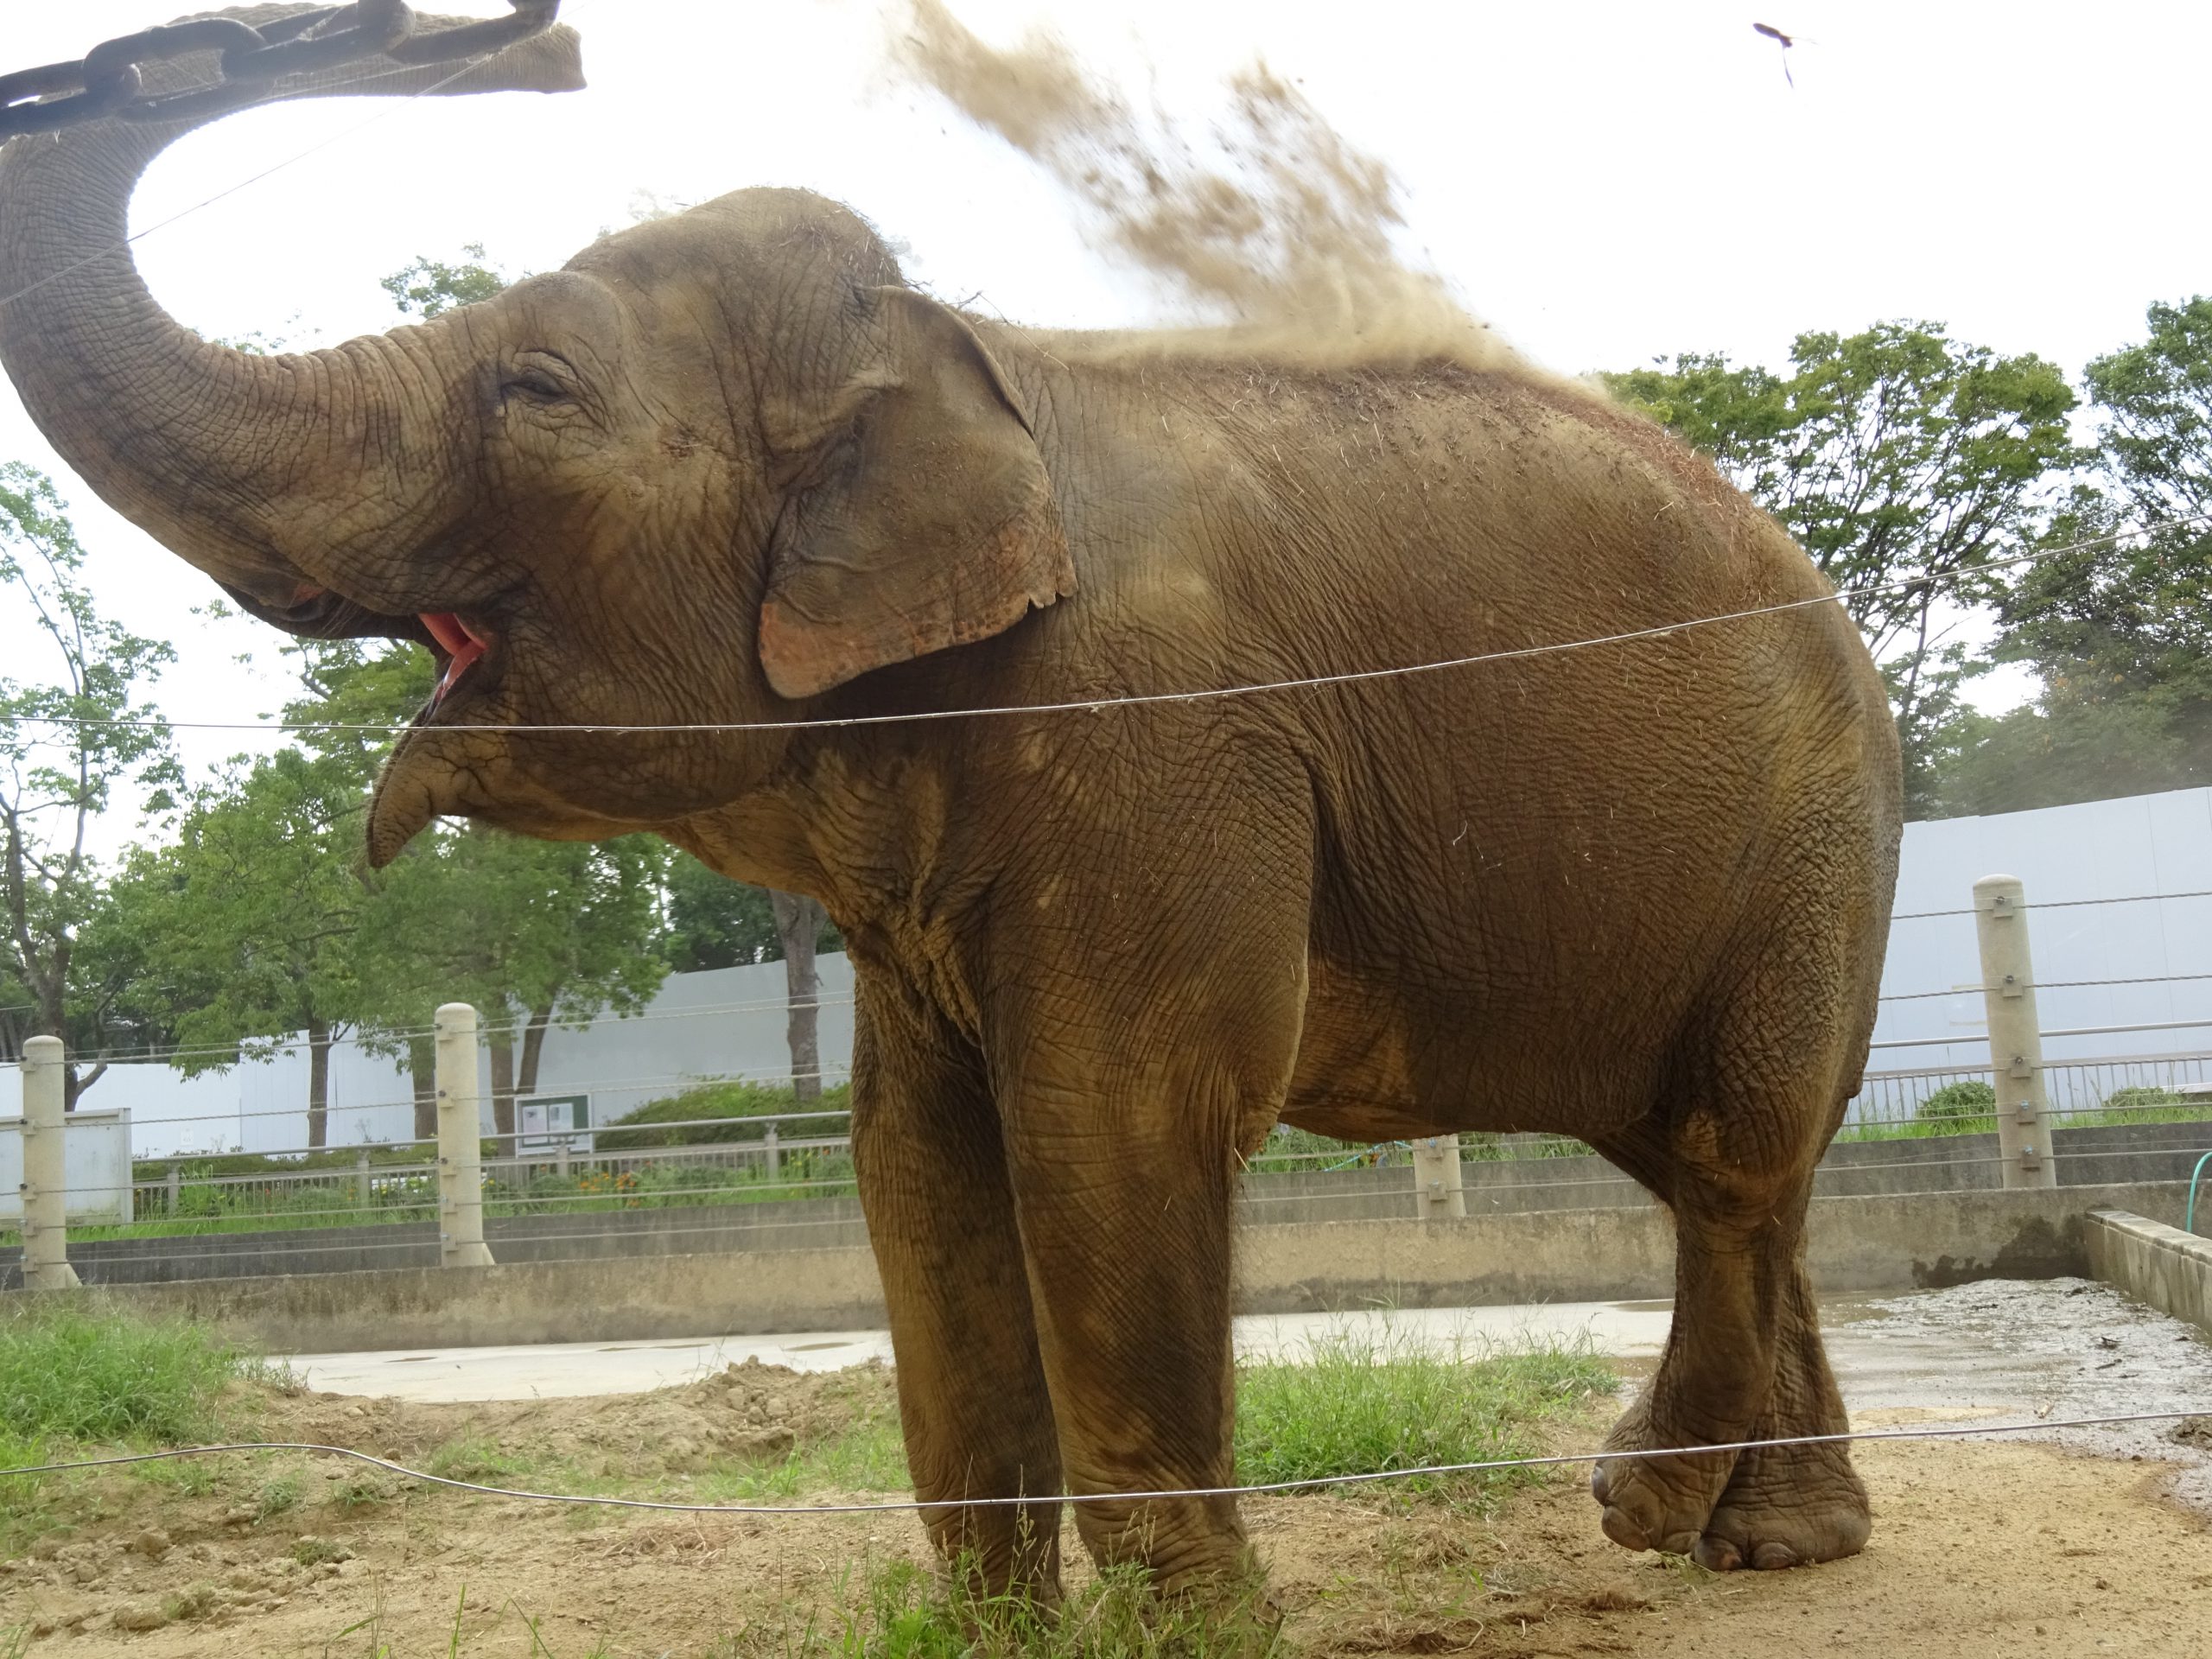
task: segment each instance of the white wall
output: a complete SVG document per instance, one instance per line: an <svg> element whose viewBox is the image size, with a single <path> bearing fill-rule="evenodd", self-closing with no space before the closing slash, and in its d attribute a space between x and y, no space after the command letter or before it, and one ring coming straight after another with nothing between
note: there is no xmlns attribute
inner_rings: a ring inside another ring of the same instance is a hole
<svg viewBox="0 0 2212 1659"><path fill-rule="evenodd" d="M1910 824L1905 830L1896 912L1967 911L1975 879L1999 872L2023 879L2030 904L2212 889L2212 790L2202 789L2012 814ZM546 1040L538 1093L591 1092L594 1120L601 1122L701 1079L736 1076L779 1081L790 1074L781 963L671 976L644 1018L601 1020L583 1033L556 1029ZM2030 911L2041 1020L2046 1028L2212 1018L2212 978L2075 990L2047 988L2051 981L2212 974L2212 899ZM89 1109L128 1109L141 1157L185 1150L297 1148L304 1144L307 1055L298 1051L187 1082L160 1065L115 1065L85 1098ZM1955 1045L1875 1052L1872 1070L1986 1065L1978 959L1971 915L1893 924L1883 993L1955 992L1946 996L1884 1003L1876 1040L1956 1036ZM332 1056L330 1143L404 1138L412 1133L411 1086L404 1069L343 1044ZM822 957L821 1056L829 1082L847 1075L852 1047L851 966L842 955ZM2212 1049L2210 1025L2202 1029L2051 1040L2047 1059ZM0 1110L17 1098L11 1082L0 1077ZM424 1018L439 999L425 987Z"/></svg>
<svg viewBox="0 0 2212 1659"><path fill-rule="evenodd" d="M63 1124L65 1217L70 1222L118 1224L130 1220L133 1205L131 1179L132 1127L127 1112L88 1109L70 1115ZM0 1222L18 1223L22 1217L23 1147L20 1065L0 1066L0 1113L13 1106L14 1116L0 1116Z"/></svg>
<svg viewBox="0 0 2212 1659"><path fill-rule="evenodd" d="M1895 912L1900 913L1970 908L1974 881L1992 873L2015 875L2024 882L2040 1020L2045 1029L2212 1018L2212 978L2074 989L2050 988L2053 982L2212 975L2212 898L2049 908L2062 901L2212 890L2212 790L2199 789L1989 817L1918 823L1906 827ZM1953 996L1884 1003L1875 1040L1959 1035L1959 1045L1875 1052L1873 1068L1988 1063L1974 919L1967 915L1893 922L1884 982L1884 995L1956 990ZM2045 1059L2171 1052L2212 1048L2212 1026L2203 1029L2055 1039L2045 1044Z"/></svg>

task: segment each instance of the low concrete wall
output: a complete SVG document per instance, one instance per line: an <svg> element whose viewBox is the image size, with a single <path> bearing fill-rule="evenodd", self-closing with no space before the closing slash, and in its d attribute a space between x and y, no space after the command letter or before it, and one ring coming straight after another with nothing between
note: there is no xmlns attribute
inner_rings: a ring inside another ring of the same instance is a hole
<svg viewBox="0 0 2212 1659"><path fill-rule="evenodd" d="M266 1351L302 1352L557 1341L644 1340L723 1333L878 1327L883 1321L880 1286L867 1249L842 1248L283 1276L114 1287L95 1293L142 1315L192 1319ZM1672 1226L1665 1211L1648 1206L1429 1221L1369 1221L1249 1227L1239 1232L1237 1306L1251 1312L1667 1297L1673 1294ZM2091 1210L2120 1206L2154 1217L2179 1216L2185 1183L2129 1186L1817 1199L1813 1206L1808 1257L1816 1286L1829 1292L1894 1289L1978 1279L2088 1274L2086 1229ZM23 1302L81 1294L26 1294Z"/></svg>
<svg viewBox="0 0 2212 1659"><path fill-rule="evenodd" d="M660 1255L866 1247L868 1236L856 1198L826 1198L786 1202L489 1218L486 1237L500 1264L626 1259ZM105 1285L436 1267L435 1229L429 1223L73 1243L69 1257L84 1282ZM1998 1189L1997 1141L1993 1135L1835 1144L1815 1176L1818 1198ZM1401 1166L1252 1175L1245 1180L1238 1216L1243 1227L1413 1218L1413 1172ZM1589 1155L1464 1163L1469 1216L1624 1208L1657 1211L1647 1192L1602 1158ZM2212 1139L2212 1124L2103 1125L2056 1131L2060 1186L2069 1188L2183 1179ZM0 1289L20 1288L19 1248L0 1249Z"/></svg>
<svg viewBox="0 0 2212 1659"><path fill-rule="evenodd" d="M2212 1332L2212 1240L2121 1209L2094 1211L2088 1218L2085 1237L2093 1275L2137 1300Z"/></svg>

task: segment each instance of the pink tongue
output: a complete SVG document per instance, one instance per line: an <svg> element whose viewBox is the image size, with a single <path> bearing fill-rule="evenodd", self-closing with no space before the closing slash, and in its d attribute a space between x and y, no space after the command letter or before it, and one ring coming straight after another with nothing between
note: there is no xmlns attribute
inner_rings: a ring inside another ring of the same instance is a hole
<svg viewBox="0 0 2212 1659"><path fill-rule="evenodd" d="M421 620L451 660L434 696L434 702L442 699L472 664L483 655L486 646L454 613L422 613Z"/></svg>

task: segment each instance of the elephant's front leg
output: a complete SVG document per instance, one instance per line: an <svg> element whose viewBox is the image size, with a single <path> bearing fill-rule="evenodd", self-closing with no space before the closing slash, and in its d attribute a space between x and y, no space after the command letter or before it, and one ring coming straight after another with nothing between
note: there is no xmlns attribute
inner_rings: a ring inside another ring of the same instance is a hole
<svg viewBox="0 0 2212 1659"><path fill-rule="evenodd" d="M923 1519L945 1566L985 1598L1012 1594L1052 1605L1058 1598L1060 1458L1033 1324L996 1111L979 1059L946 1025L879 972L861 976L854 1077L853 1150L861 1192L890 1316L903 1432L915 1494L929 1504ZM1022 1504L960 1502L1032 1495L1052 1501Z"/></svg>
<svg viewBox="0 0 2212 1659"><path fill-rule="evenodd" d="M1230 1227L1238 1160L1274 1120L1294 1056L1303 988L1302 960L1268 954L1268 966L1220 964L1205 1010L1100 1006L1095 1020L1056 1018L1032 1028L1004 1092L1020 1225L1069 1489L1078 1496L1222 1488L1234 1484ZM1252 1573L1251 1554L1230 1496L1077 1502L1077 1529L1101 1565L1143 1562L1164 1591L1222 1593Z"/></svg>

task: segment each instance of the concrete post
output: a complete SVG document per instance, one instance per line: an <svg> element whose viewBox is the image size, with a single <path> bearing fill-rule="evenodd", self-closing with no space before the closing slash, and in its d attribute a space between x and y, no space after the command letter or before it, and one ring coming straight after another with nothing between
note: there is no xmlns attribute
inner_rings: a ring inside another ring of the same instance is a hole
<svg viewBox="0 0 2212 1659"><path fill-rule="evenodd" d="M439 1136L438 1168L441 1263L447 1267L492 1265L493 1258L483 1239L480 1158L480 1106L478 1083L478 1014L470 1004L453 1003L441 1006L435 1015L435 1088Z"/></svg>
<svg viewBox="0 0 2212 1659"><path fill-rule="evenodd" d="M1455 1135L1421 1139L1413 1142L1417 1218L1427 1219L1445 1217L1463 1217L1466 1215L1459 1137Z"/></svg>
<svg viewBox="0 0 2212 1659"><path fill-rule="evenodd" d="M64 1046L57 1037L40 1036L28 1039L22 1045L22 1268L25 1287L35 1290L65 1289L79 1285L79 1278L67 1259Z"/></svg>
<svg viewBox="0 0 2212 1659"><path fill-rule="evenodd" d="M181 1206L181 1174L180 1163L173 1159L168 1165L166 1181L166 1215L173 1219L178 1216Z"/></svg>
<svg viewBox="0 0 2212 1659"><path fill-rule="evenodd" d="M356 1207L365 1217L372 1204L372 1160L368 1147L365 1145L358 1151L355 1166L356 1172L355 1186Z"/></svg>
<svg viewBox="0 0 2212 1659"><path fill-rule="evenodd" d="M779 1125L772 1120L766 1127L764 1142L766 1150L765 1165L766 1180L772 1184L779 1181L781 1171Z"/></svg>
<svg viewBox="0 0 2212 1659"><path fill-rule="evenodd" d="M1974 907L1994 1087L2003 1187L2056 1187L2057 1177L2050 1139L2050 1122L2040 1046L2040 1031L2022 882L2016 877L1994 874L1974 883Z"/></svg>

